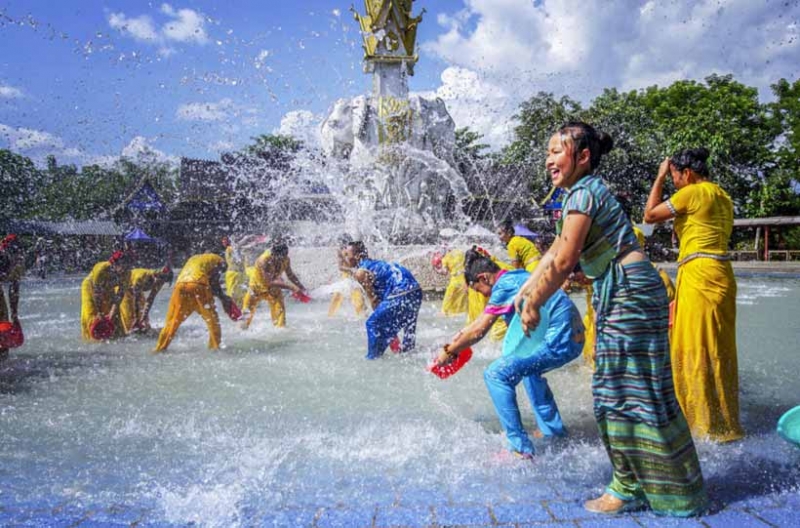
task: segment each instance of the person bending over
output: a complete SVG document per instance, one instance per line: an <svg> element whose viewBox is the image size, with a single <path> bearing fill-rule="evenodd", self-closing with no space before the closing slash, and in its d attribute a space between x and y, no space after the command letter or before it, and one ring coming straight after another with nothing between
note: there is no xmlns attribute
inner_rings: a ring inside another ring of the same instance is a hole
<svg viewBox="0 0 800 528"><path fill-rule="evenodd" d="M276 241L271 248L256 259L247 294L244 299L244 310L251 312L242 326L245 330L251 325L258 305L261 301L269 302L273 326L281 328L286 326L285 306L283 290L290 290L296 293L303 293L305 289L292 269L288 253L288 247L284 242ZM287 277L287 282L282 279L283 275Z"/></svg>
<svg viewBox="0 0 800 528"><path fill-rule="evenodd" d="M374 311L366 321L368 344L367 359L376 359L382 356L389 344L402 329L403 335L401 351L408 351L414 349L416 342L416 328L418 315L422 301L422 292L418 283L410 271L399 264L370 259L366 248L362 241L353 241L344 249L343 260L346 269L353 270L353 276L362 286L371 302Z"/></svg>
<svg viewBox="0 0 800 528"><path fill-rule="evenodd" d="M490 364L484 373L484 379L499 419L506 434L512 453L525 458L533 457L534 447L522 424L516 396L516 385L522 382L527 392L539 429L544 436L563 436L567 434L551 390L543 374L566 364L579 356L583 348L584 330L579 311L563 291L556 292L541 309L548 322L545 332L527 338L522 331L520 318L515 310L514 299L522 285L528 280L530 274L524 270L503 271L479 248L474 247L466 253L465 275L468 286L489 299L483 314L460 332L444 348L436 362L441 365L449 363L464 349L480 341L489 331L498 318L504 318L509 327L503 346L503 356Z"/></svg>
<svg viewBox="0 0 800 528"><path fill-rule="evenodd" d="M166 350L181 324L193 313L198 313L204 320L209 331L208 349L218 349L221 341L221 331L219 318L213 297L219 298L226 312L230 313L233 300L224 292L220 283L227 266L223 258L215 254L207 253L195 255L189 258L179 274L171 296L164 327L160 333L154 353Z"/></svg>

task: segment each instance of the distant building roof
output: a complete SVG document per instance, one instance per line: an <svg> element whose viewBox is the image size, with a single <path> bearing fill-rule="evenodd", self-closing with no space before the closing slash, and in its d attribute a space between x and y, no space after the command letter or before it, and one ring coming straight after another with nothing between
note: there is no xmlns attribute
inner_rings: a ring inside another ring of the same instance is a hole
<svg viewBox="0 0 800 528"><path fill-rule="evenodd" d="M121 236L123 233L119 227L112 221L70 221L58 222L35 220L11 220L4 227L5 231L20 234L45 235L71 235L88 236L92 235L101 236Z"/></svg>
<svg viewBox="0 0 800 528"><path fill-rule="evenodd" d="M164 211L165 207L160 197L146 177L123 203L123 206L129 210L138 212L145 211Z"/></svg>

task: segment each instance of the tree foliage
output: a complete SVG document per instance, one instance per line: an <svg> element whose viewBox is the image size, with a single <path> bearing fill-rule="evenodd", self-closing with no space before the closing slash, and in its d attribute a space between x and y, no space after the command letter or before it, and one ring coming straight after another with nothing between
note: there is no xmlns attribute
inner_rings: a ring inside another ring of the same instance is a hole
<svg viewBox="0 0 800 528"><path fill-rule="evenodd" d="M791 84L783 80L772 86L777 101L768 104L759 102L757 90L739 83L730 76L711 75L704 82L678 81L666 87L653 86L643 90L622 93L614 89L607 89L586 108L567 97L556 99L553 94L540 93L523 103L516 117L519 121L513 142L501 152L504 162L524 168L530 183L530 191L537 197L549 191L549 181L544 169L547 142L560 125L571 119L581 119L608 133L614 138L615 148L603 161L599 170L615 192L626 196L632 204L634 220L640 217L651 184L661 160L681 149L702 146L709 149L712 176L732 197L738 215L756 217L800 212L798 196L800 137L800 81Z"/></svg>

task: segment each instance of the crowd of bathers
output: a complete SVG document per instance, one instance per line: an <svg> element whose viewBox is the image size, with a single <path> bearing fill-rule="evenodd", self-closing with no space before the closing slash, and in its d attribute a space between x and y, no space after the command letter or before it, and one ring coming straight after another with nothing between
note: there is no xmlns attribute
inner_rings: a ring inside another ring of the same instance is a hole
<svg viewBox="0 0 800 528"><path fill-rule="evenodd" d="M477 245L451 246L434 255L432 266L451 277L441 307L447 315L467 312L467 325L442 346L433 366L461 365L469 349L486 336L503 341L502 356L491 362L484 372L486 387L508 441L509 451L522 460L535 458L534 444L522 425L515 387L522 382L530 400L540 436L563 436L568 433L544 374L583 355L592 366L591 387L595 420L614 472L604 492L584 505L590 511L611 514L646 507L663 514L689 516L704 512L707 498L694 438L730 442L744 436L739 420L736 333L736 283L727 251L734 216L731 198L711 179L706 148L683 149L661 162L644 209L644 223L671 222L681 247L675 284L651 263L643 250L644 239L602 177L601 160L613 147L613 138L584 122L570 122L555 130L547 145L546 168L554 186L566 191L554 242L546 249L515 233L511 221L498 226L498 236L508 249L510 262L504 262ZM81 285L81 334L86 341L106 341L151 331L150 310L163 287L174 282L165 320L153 352L165 352L185 320L197 313L208 326L208 348L219 348L222 337L216 303L245 330L251 325L262 302L267 302L274 326L286 326L286 293L306 303L309 293L292 269L287 242L277 238L250 265L242 256L243 240L224 239L221 252L191 255L176 275L171 268L136 269L131 251L118 251L94 266ZM415 349L417 321L424 293L410 270L395 262L372 259L364 242L343 234L338 247L338 262L343 281L354 286L333 296L328 314L336 313L348 293L357 313L366 314L366 359L380 359L388 349L400 353ZM23 342L18 309L24 262L22 243L14 234L0 241L0 282L9 284L7 301L0 287L0 357ZM571 283L582 286L590 298L583 318L563 288ZM669 177L676 191L666 198L664 184Z"/></svg>

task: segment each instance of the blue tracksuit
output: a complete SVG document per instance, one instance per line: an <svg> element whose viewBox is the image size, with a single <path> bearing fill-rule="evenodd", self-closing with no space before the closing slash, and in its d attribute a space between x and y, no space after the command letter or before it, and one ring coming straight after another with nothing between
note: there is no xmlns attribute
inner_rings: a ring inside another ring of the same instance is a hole
<svg viewBox="0 0 800 528"><path fill-rule="evenodd" d="M391 341L402 329L403 333L402 351L408 351L415 347L417 317L422 303L422 292L418 283L409 270L397 264L376 260L362 259L357 267L369 271L373 277L373 289L380 302L366 322L368 345L367 359L376 359L382 356Z"/></svg>
<svg viewBox="0 0 800 528"><path fill-rule="evenodd" d="M547 436L562 436L566 434L554 397L543 374L566 364L580 355L583 347L584 331L580 313L566 294L559 289L540 310L541 320L539 327L529 338L522 333L520 316L514 312L513 299L530 274L524 270L513 270L501 274L494 286L485 311L491 314L503 316L509 327L503 345L503 356L490 364L483 375L497 413L512 449L521 453L534 453L534 447L522 425L516 398L516 386L521 380L525 387L540 430Z"/></svg>

